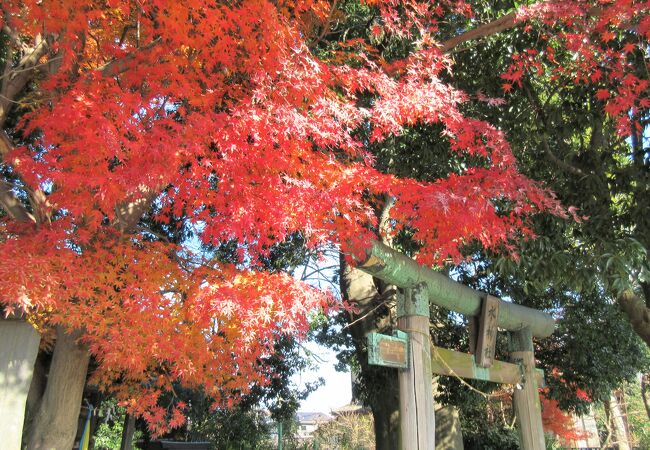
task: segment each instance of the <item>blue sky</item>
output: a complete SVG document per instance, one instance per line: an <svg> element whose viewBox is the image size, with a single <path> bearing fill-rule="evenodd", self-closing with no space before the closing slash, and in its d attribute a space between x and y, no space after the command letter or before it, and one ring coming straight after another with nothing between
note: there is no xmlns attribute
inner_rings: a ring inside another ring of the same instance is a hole
<svg viewBox="0 0 650 450"><path fill-rule="evenodd" d="M303 344L309 351L314 352L321 362L315 362L316 369L303 372L294 376L293 380L299 387L303 387L305 383L314 381L321 377L325 379L325 384L315 391L305 400L301 404L300 411L311 412L321 412L329 414L331 410L348 404L351 399L351 376L349 371L345 372L337 372L334 367L337 361L335 352L312 342Z"/></svg>

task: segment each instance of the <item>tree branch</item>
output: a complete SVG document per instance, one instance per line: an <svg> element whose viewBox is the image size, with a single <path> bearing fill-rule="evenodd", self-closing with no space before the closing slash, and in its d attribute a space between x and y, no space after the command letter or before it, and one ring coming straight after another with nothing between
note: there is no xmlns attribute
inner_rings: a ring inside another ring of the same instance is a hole
<svg viewBox="0 0 650 450"><path fill-rule="evenodd" d="M517 26L516 18L516 14L512 12L500 18L467 31L443 42L440 47L443 53L449 52L459 45L466 42L483 38Z"/></svg>
<svg viewBox="0 0 650 450"><path fill-rule="evenodd" d="M156 196L156 192L149 187L141 186L140 189L142 196L131 201L127 201L116 206L115 211L115 219L113 223L114 227L123 233L129 233L134 230L143 214L148 210Z"/></svg>
<svg viewBox="0 0 650 450"><path fill-rule="evenodd" d="M0 129L4 124L17 96L32 78L34 72L33 70L38 64L41 57L45 55L49 48L47 41L39 36L35 39L35 45L29 53L22 57L18 66L8 71L6 66L0 87Z"/></svg>
<svg viewBox="0 0 650 450"><path fill-rule="evenodd" d="M129 62L133 60L138 52L147 51L153 48L161 42L162 42L162 38L158 37L148 44L140 48L135 52L131 53L120 59L115 59L98 68L98 71L102 73L105 76L109 77L118 75L126 71L129 67Z"/></svg>
<svg viewBox="0 0 650 450"><path fill-rule="evenodd" d="M31 221L35 223L40 223L46 220L50 220L50 213L51 206L48 202L47 197L43 191L39 189L33 190L25 187L31 207L34 213L30 213L26 207L14 194L12 185L8 182L2 181L3 186L0 191L0 204L7 212L10 216L19 221ZM14 147L11 140L4 130L0 130L0 163Z"/></svg>
<svg viewBox="0 0 650 450"><path fill-rule="evenodd" d="M516 10L491 22L484 24L460 34L442 43L440 47L443 52L447 53L457 46L461 44L472 40L476 40L493 35L502 31L513 28L519 24L516 19L517 15ZM596 17L601 12L601 8L597 7L590 7L585 12L588 17Z"/></svg>
<svg viewBox="0 0 650 450"><path fill-rule="evenodd" d="M48 212L50 207L47 202L47 197L40 189L32 192L28 191L30 198L30 202L36 214L30 213L20 200L13 193L11 184L0 180L0 206L14 219L20 221L30 221L36 223L40 223L45 220L49 220ZM156 191L146 186L140 186L140 192L141 196L133 200L125 202L116 206L114 224L115 228L124 233L132 232L145 211L149 208L156 196ZM12 142L4 131L0 131L0 159L4 158L13 148Z"/></svg>
<svg viewBox="0 0 650 450"><path fill-rule="evenodd" d="M5 130L0 130L0 160L4 158L13 148L13 144L12 144L11 140L4 131Z"/></svg>
<svg viewBox="0 0 650 450"><path fill-rule="evenodd" d="M38 220L35 215L31 214L24 205L15 195L13 191L13 186L9 183L5 181L0 181L0 206L6 211L9 216L18 221L38 223ZM0 130L0 162L14 148L11 140L3 130Z"/></svg>
<svg viewBox="0 0 650 450"><path fill-rule="evenodd" d="M644 301L631 290L625 290L618 298L619 305L628 318L634 331L650 346L650 308L647 308Z"/></svg>
<svg viewBox="0 0 650 450"><path fill-rule="evenodd" d="M18 221L38 223L35 216L29 213L25 207L16 197L12 191L12 185L9 183L4 181L0 181L0 206L14 219Z"/></svg>
<svg viewBox="0 0 650 450"><path fill-rule="evenodd" d="M4 125L15 100L32 78L39 63L40 58L46 54L49 48L47 40L37 35L33 49L28 48L17 66L12 68L8 61L0 81L0 129ZM142 188L142 197L135 200L126 202L116 207L116 218L113 225L122 232L132 232L143 213L148 209L155 196L155 192L147 188ZM10 183L2 182L0 189L0 204L13 219L21 221L41 222L40 214L31 214L18 198L14 194ZM105 76L114 76L128 69L128 63L135 58L135 52L121 59L111 61L98 70ZM0 158L3 158L15 147L3 129L0 133ZM35 211L39 211L47 202L45 194L40 190L30 193L30 200ZM158 38L137 51L147 50L154 47L162 40ZM16 33L4 26L3 31L11 36ZM16 42L20 43L19 38Z"/></svg>
<svg viewBox="0 0 650 450"><path fill-rule="evenodd" d="M523 87L527 97L543 127L543 132L541 138L544 151L549 160L550 160L560 168L571 174L583 177L589 175L579 168L572 165L561 159L552 151L548 141L548 132L552 127L544 108L536 94L533 93L531 88L528 83L524 82Z"/></svg>
<svg viewBox="0 0 650 450"><path fill-rule="evenodd" d="M544 149L545 153L549 159L559 167L563 169L569 173L582 177L587 176L587 174L580 169L576 167L569 164L555 155L553 151L552 151L548 142L548 137L546 133L542 133L542 142Z"/></svg>
<svg viewBox="0 0 650 450"><path fill-rule="evenodd" d="M330 8L329 13L322 30L318 37L308 46L311 48L315 47L319 43L329 34L329 30L332 20L335 11L337 6L338 0L334 0Z"/></svg>

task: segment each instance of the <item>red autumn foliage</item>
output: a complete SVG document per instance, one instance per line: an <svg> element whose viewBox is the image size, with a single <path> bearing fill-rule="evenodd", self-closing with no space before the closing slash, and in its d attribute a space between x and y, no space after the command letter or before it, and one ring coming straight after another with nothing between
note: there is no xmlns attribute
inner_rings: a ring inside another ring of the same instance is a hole
<svg viewBox="0 0 650 450"><path fill-rule="evenodd" d="M575 429L574 419L569 413L565 412L560 409L556 400L547 398L548 390L540 390L540 398L542 409L542 419L543 427L545 431L553 434L563 442L568 442L587 438L588 437L585 433Z"/></svg>
<svg viewBox="0 0 650 450"><path fill-rule="evenodd" d="M510 68L503 76L513 84L518 85L524 73L547 73L551 78L560 82L589 85L597 89L596 98L604 102L604 110L618 122L619 133L623 136L629 135L632 126L639 126L637 114L650 107L649 84L647 77L647 43L650 38L650 2L635 0L602 0L598 1L550 1L538 3L520 10L517 18L522 21L535 20L540 23L540 38L549 43L546 52L522 55L514 60Z"/></svg>
<svg viewBox="0 0 650 450"><path fill-rule="evenodd" d="M381 25L373 24L372 35L387 34L414 40L413 49L406 58L386 63L371 42L360 39L340 43L330 57L317 57L313 49L332 17L340 17L336 1L300 0L222 2L139 0L7 0L2 3L0 23L15 48L30 42L39 50L36 106L22 118L17 130L32 139L20 142L16 130L8 130L19 144L2 154L4 163L19 180L14 191L29 205L23 221L13 213L1 217L0 299L8 309L17 308L71 328L79 327L99 364L93 380L116 393L157 432L181 422L180 407L167 411L156 402L173 381L204 386L218 404L229 404L233 396L268 378L256 361L267 353L279 332L306 333L308 312L331 304L331 297L285 275L254 270L257 260L293 233L301 232L310 248L335 244L345 253L360 253L375 236L376 218L369 200L386 194L396 198L393 233L408 225L423 246L417 260L425 264L461 259L460 246L475 240L490 248L511 250L512 238L528 235L527 218L539 212L567 215L551 194L517 171L516 162L503 133L493 125L460 113L470 96L441 80L454 64L439 48L438 25L448 14L472 16L468 3L452 1L365 1L379 13ZM631 108L647 107L646 82L631 73L625 58L643 49L626 44L619 53L606 46L619 42L617 29L634 23L643 39L647 39L647 2L557 1L526 9L520 16L549 29L562 23L563 33L549 34L549 41L581 56L573 66L553 69L580 82L597 84L617 94L608 99L599 94L611 114L622 118ZM380 142L414 124L438 124L453 151L478 156L480 164L430 184L379 173L357 129L371 130L371 141ZM223 264L138 228L128 218L143 205L160 225L186 221L205 245L236 239L240 250L240 264ZM526 52L506 75L508 89L516 88L528 70L548 70L538 54ZM573 19L593 3L601 8L593 20ZM372 105L360 106L360 97L372 94Z"/></svg>

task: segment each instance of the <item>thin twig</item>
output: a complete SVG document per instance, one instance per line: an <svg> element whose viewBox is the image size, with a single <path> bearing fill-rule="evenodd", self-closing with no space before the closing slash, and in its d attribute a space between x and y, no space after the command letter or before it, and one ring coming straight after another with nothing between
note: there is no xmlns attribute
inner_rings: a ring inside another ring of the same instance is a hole
<svg viewBox="0 0 650 450"><path fill-rule="evenodd" d="M388 301L390 300L385 300L379 304L362 316L342 327L342 329L345 329L352 326L357 323L365 319L366 318L379 308L392 302Z"/></svg>
<svg viewBox="0 0 650 450"><path fill-rule="evenodd" d="M333 2L327 18L323 26L323 29L320 34L310 45L310 47L314 47L324 39L328 35L330 30L330 26L334 12L336 9L339 0L334 0Z"/></svg>

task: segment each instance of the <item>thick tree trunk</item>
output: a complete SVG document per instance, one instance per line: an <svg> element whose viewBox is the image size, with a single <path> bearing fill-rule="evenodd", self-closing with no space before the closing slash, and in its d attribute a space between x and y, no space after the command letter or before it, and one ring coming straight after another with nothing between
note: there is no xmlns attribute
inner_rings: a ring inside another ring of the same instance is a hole
<svg viewBox="0 0 650 450"><path fill-rule="evenodd" d="M77 342L82 333L78 330L69 334L62 328L57 326L57 338L48 377L47 385L38 411L34 419L32 430L27 446L27 450L68 450L73 447L89 362L89 352L85 347Z"/></svg>
<svg viewBox="0 0 650 450"><path fill-rule="evenodd" d="M398 399L396 394L391 394L384 397L378 397L371 406L374 422L375 440L376 444L375 446L376 450L394 450L398 448L399 442L399 416ZM396 391L397 387L384 388L387 394L391 391Z"/></svg>
<svg viewBox="0 0 650 450"><path fill-rule="evenodd" d="M131 414L126 414L123 427L123 431L121 441L120 450L133 450L133 437L135 430L135 417Z"/></svg>
<svg viewBox="0 0 650 450"><path fill-rule="evenodd" d="M51 355L41 350L38 355L34 366L33 375L27 398L24 427L23 428L23 437L22 442L28 442L35 416L38 412L47 383L47 373L51 360Z"/></svg>
<svg viewBox="0 0 650 450"><path fill-rule="evenodd" d="M366 335L371 331L386 331L390 325L390 306L388 301L390 295L381 295L374 281L372 276L349 266L342 260L341 265L341 287L344 298L356 306L359 310L358 314L351 315L349 328L355 347L355 351L361 370L360 378L364 381L366 392L365 398L373 412L376 443L376 450L393 450L397 448L399 432L399 422L398 383L396 370L382 367L371 366L367 363L366 342Z"/></svg>

